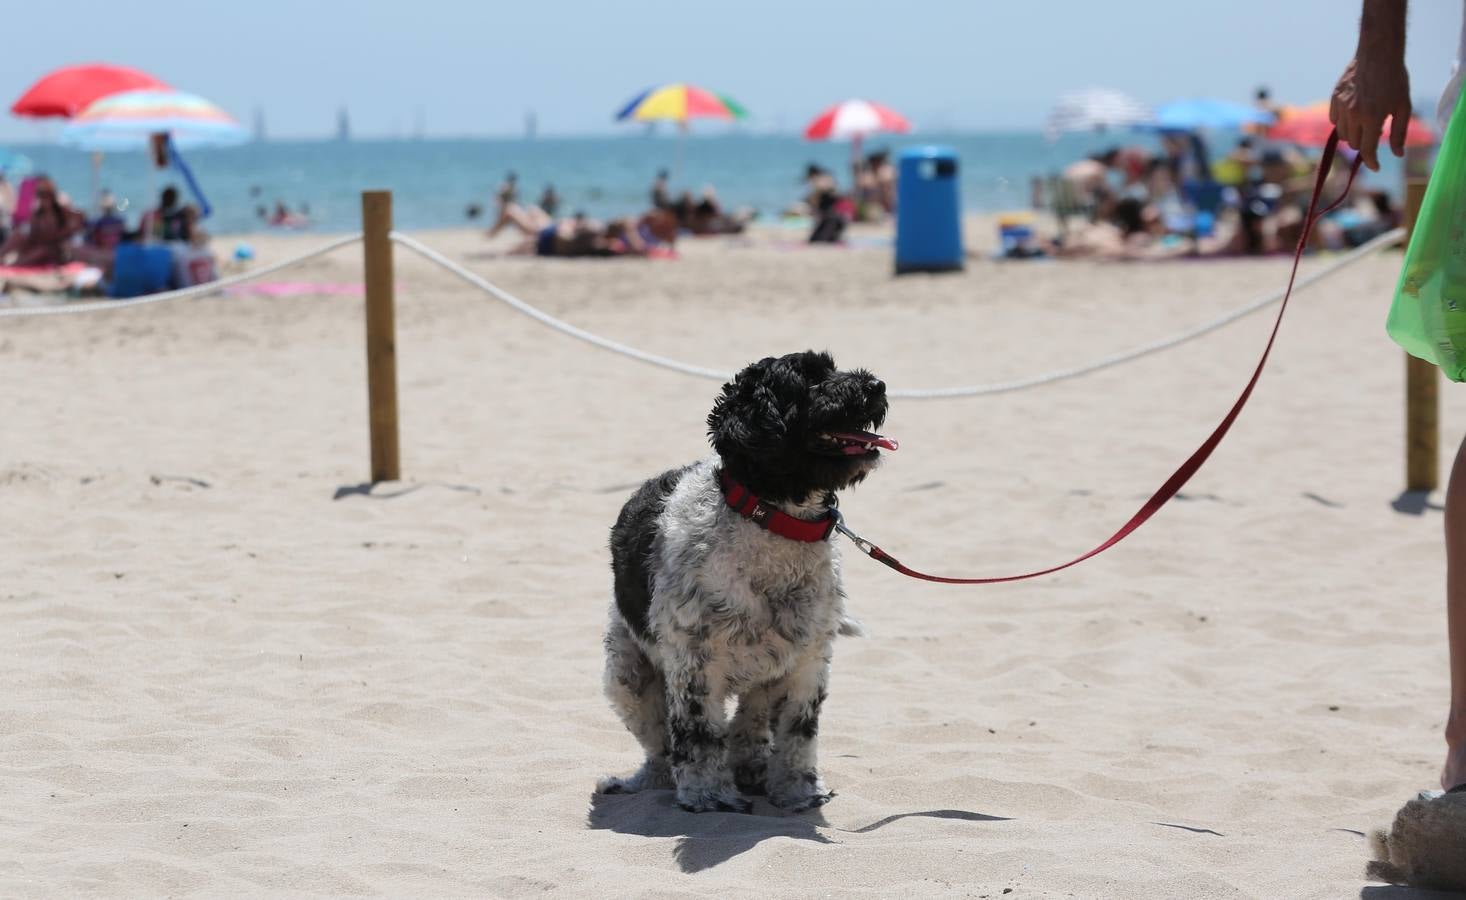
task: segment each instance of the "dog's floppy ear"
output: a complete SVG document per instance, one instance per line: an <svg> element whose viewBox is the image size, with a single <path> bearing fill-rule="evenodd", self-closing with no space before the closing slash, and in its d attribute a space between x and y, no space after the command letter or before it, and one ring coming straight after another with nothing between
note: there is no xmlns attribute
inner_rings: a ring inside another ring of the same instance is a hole
<svg viewBox="0 0 1466 900"><path fill-rule="evenodd" d="M766 381L776 360L769 357L747 366L730 382L725 384L707 419L708 433L711 444L720 455L757 454L778 449L783 439L786 428L779 400Z"/></svg>

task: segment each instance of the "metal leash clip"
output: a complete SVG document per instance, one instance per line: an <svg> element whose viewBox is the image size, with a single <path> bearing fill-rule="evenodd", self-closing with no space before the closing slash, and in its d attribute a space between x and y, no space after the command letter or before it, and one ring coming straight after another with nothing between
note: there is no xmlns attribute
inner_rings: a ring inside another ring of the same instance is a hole
<svg viewBox="0 0 1466 900"><path fill-rule="evenodd" d="M835 530L842 534L853 542L859 550L868 556L872 555L874 547L873 543L865 539L856 533L847 526L844 519L837 506L832 506L830 511L834 519Z"/></svg>

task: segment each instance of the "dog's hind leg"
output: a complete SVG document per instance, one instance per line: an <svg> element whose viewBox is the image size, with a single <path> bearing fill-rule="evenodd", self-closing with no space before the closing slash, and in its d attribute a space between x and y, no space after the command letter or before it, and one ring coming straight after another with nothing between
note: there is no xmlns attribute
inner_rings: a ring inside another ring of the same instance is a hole
<svg viewBox="0 0 1466 900"><path fill-rule="evenodd" d="M646 760L638 771L627 777L605 777L598 782L597 792L605 794L633 793L649 789L671 789L673 784L668 757L666 691L662 677L633 638L626 623L613 611L613 621L605 637L606 663L604 678L605 693L621 720L637 739L646 753Z"/></svg>
<svg viewBox="0 0 1466 900"><path fill-rule="evenodd" d="M771 717L771 696L767 685L759 685L749 689L741 695L733 722L729 730L728 747L729 765L733 772L736 786L745 794L761 795L766 793L765 783L767 763L772 747Z"/></svg>
<svg viewBox="0 0 1466 900"><path fill-rule="evenodd" d="M790 811L802 811L826 804L835 795L825 787L817 769L817 738L820 710L825 699L829 668L829 649L828 644L799 663L792 672L773 687L776 696L772 712L774 746L768 762L766 785L770 803Z"/></svg>

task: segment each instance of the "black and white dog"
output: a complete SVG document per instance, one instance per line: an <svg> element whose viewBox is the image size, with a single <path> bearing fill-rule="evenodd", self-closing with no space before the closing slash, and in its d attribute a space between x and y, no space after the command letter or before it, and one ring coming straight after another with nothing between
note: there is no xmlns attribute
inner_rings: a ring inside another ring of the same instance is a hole
<svg viewBox="0 0 1466 900"><path fill-rule="evenodd" d="M605 690L616 711L647 753L645 765L630 777L602 779L600 793L620 793L675 786L678 806L691 811L750 811L745 794L764 793L773 804L788 810L812 809L832 799L816 769L816 736L836 634L859 634L858 625L845 614L839 556L831 544L836 492L862 480L878 463L881 449L896 450L895 442L874 433L888 412L884 383L864 370L838 371L830 355L811 351L754 362L725 385L706 422L715 456L649 480L626 502L610 534L615 597L606 638ZM727 702L737 697L737 714L728 722Z"/></svg>

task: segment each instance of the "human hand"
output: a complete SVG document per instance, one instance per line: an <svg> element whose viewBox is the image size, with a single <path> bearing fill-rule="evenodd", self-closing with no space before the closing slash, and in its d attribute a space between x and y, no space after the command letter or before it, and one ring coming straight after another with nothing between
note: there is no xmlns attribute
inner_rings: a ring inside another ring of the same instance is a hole
<svg viewBox="0 0 1466 900"><path fill-rule="evenodd" d="M1407 129L1412 110L1410 100L1408 72L1401 59L1376 59L1362 53L1351 60L1338 81L1331 98L1330 117L1342 139L1359 152L1364 164L1373 171L1379 171L1377 150L1386 117L1391 118L1389 147L1396 156L1403 156Z"/></svg>

